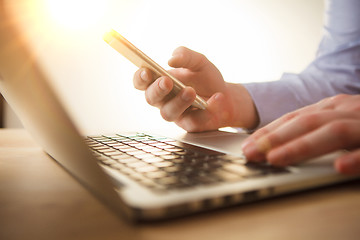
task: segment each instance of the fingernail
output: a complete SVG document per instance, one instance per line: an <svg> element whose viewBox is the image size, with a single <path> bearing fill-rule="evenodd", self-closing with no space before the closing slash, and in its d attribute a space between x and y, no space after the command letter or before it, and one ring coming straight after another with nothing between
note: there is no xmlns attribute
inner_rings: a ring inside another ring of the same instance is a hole
<svg viewBox="0 0 360 240"><path fill-rule="evenodd" d="M341 171L339 172L347 173L351 173L358 172L356 168L357 168L357 162L353 157L347 156L342 157L342 158L335 162L337 166L335 167Z"/></svg>
<svg viewBox="0 0 360 240"><path fill-rule="evenodd" d="M193 101L192 100L192 95L190 94L186 91L184 91L181 96L182 100L185 102Z"/></svg>
<svg viewBox="0 0 360 240"><path fill-rule="evenodd" d="M220 93L216 93L214 97L215 100L218 101L222 100L223 96L224 95Z"/></svg>
<svg viewBox="0 0 360 240"><path fill-rule="evenodd" d="M354 159L351 157L344 157L342 160L342 162L343 166L348 168L349 166L349 168L353 166L354 164Z"/></svg>
<svg viewBox="0 0 360 240"><path fill-rule="evenodd" d="M245 156L250 160L258 161L266 159L265 158L266 154L271 148L269 141L268 142L267 138L261 138L257 140L255 140L249 139L244 142L242 146L242 150Z"/></svg>
<svg viewBox="0 0 360 240"><path fill-rule="evenodd" d="M243 143L242 148L243 153L246 157L249 160L253 160L258 161L256 160L261 160L263 159L263 155L260 153L259 152L254 141L252 140L248 140Z"/></svg>
<svg viewBox="0 0 360 240"><path fill-rule="evenodd" d="M253 141L246 141L242 146L242 150L243 152L248 158L255 155L256 151L255 145Z"/></svg>
<svg viewBox="0 0 360 240"><path fill-rule="evenodd" d="M255 143L256 146L258 151L262 153L266 153L272 149L271 144L268 138L266 137L262 137L258 139Z"/></svg>
<svg viewBox="0 0 360 240"><path fill-rule="evenodd" d="M164 79L161 79L159 83L159 86L161 90L166 91L167 91L167 87Z"/></svg>
<svg viewBox="0 0 360 240"><path fill-rule="evenodd" d="M141 79L145 81L149 80L148 79L148 75L146 71L142 71L140 74Z"/></svg>

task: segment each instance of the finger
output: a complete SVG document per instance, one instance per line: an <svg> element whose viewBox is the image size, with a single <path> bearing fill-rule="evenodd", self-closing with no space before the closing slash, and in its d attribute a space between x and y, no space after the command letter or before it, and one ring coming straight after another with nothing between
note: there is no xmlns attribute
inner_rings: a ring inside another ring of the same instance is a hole
<svg viewBox="0 0 360 240"><path fill-rule="evenodd" d="M341 94L323 99L314 105L320 109L335 109L345 101L346 103L349 96L350 95Z"/></svg>
<svg viewBox="0 0 360 240"><path fill-rule="evenodd" d="M173 83L171 79L167 77L159 77L154 83L149 86L145 92L145 97L147 102L151 105L156 107L161 108L164 103L169 99L169 94L171 91L173 87Z"/></svg>
<svg viewBox="0 0 360 240"><path fill-rule="evenodd" d="M280 127L297 117L302 112L296 111L287 114L264 127L258 130L249 137L243 142L241 147L244 154L249 161L261 161L265 160L266 154L271 148L272 144L266 136Z"/></svg>
<svg viewBox="0 0 360 240"><path fill-rule="evenodd" d="M163 105L160 110L160 112L163 118L168 121L174 121L178 119L185 111L185 110L189 108L195 99L196 95L195 90L190 87L186 87L180 91L177 95L170 100L163 104Z"/></svg>
<svg viewBox="0 0 360 240"><path fill-rule="evenodd" d="M268 162L274 165L285 166L291 164L295 164L307 159L315 157L337 150L341 149L358 147L360 142L360 128L359 121L351 119L349 120L342 120L334 121L311 132L269 151L266 157Z"/></svg>
<svg viewBox="0 0 360 240"><path fill-rule="evenodd" d="M254 139L258 139L263 136L270 132L274 131L274 130L288 122L291 121L297 117L312 112L314 107L315 106L311 105L300 109L286 114L270 123L264 127L258 130L251 135L251 139L256 140Z"/></svg>
<svg viewBox="0 0 360 240"><path fill-rule="evenodd" d="M257 150L262 153L266 153L272 149L291 140L299 137L329 122L334 121L340 119L347 119L356 118L352 112L335 111L329 110L320 111L308 114L302 114L278 127L278 128L273 131L266 134L259 138L255 141L255 145Z"/></svg>
<svg viewBox="0 0 360 240"><path fill-rule="evenodd" d="M318 126L328 121L327 117L318 117L324 112L314 112L315 105L311 105L287 114L286 114L273 122L255 132L243 142L242 146L242 150L246 157L250 160L255 161L259 161L264 160L266 151L267 153L271 148L291 139L313 129ZM335 118L335 114L333 114L333 118Z"/></svg>
<svg viewBox="0 0 360 240"><path fill-rule="evenodd" d="M189 49L185 47L180 47L176 49L175 49L173 53L173 57L168 61L169 66L176 68L185 68L190 69L194 71L197 71L201 69L204 65L204 64L207 60L207 58L202 54Z"/></svg>
<svg viewBox="0 0 360 240"><path fill-rule="evenodd" d="M141 90L146 90L151 83L152 83L154 79L153 78L152 73L149 69L145 68L141 68L135 72L133 79L133 84L136 89Z"/></svg>
<svg viewBox="0 0 360 240"><path fill-rule="evenodd" d="M176 123L178 125L184 129L188 132L199 132L218 129L219 127L224 126L228 123L230 118L229 109L226 108L226 98L223 93L215 93L207 102L208 106L206 110L195 110L191 108L187 109L184 113L179 119Z"/></svg>
<svg viewBox="0 0 360 240"><path fill-rule="evenodd" d="M354 112L355 111L359 113L360 113L360 95L349 95L341 94L334 97L337 98L333 101L338 100L338 101L334 108L337 109L344 111L350 111Z"/></svg>
<svg viewBox="0 0 360 240"><path fill-rule="evenodd" d="M356 175L360 174L360 149L357 149L338 158L335 162L335 167L338 172L349 175Z"/></svg>

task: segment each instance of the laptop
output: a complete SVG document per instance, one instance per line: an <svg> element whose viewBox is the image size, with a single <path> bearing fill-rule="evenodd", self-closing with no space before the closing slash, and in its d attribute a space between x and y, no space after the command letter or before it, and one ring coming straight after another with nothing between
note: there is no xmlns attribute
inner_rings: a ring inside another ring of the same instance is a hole
<svg viewBox="0 0 360 240"><path fill-rule="evenodd" d="M193 134L185 133L175 136L160 135L151 133L116 133L85 137L80 135L77 128L48 81L48 77L41 68L11 16L7 11L3 0L0 1L0 91L21 120L24 126L45 151L85 187L116 213L132 221L151 221L164 219L241 204L280 195L350 180L353 178L336 173L333 167L333 160L342 152L337 152L317 158L305 164L283 168L278 168L262 163L247 163L240 149L241 142L249 135L242 133L233 133L218 131Z"/></svg>

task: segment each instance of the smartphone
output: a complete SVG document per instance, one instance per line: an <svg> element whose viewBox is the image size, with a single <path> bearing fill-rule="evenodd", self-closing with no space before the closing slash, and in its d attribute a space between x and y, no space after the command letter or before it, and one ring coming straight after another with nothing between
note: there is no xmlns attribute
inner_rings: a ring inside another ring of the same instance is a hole
<svg viewBox="0 0 360 240"><path fill-rule="evenodd" d="M151 70L155 75L155 77L166 76L173 80L174 86L172 91L176 94L186 86L184 84L169 73L163 68L149 57L146 55L127 40L124 37L114 30L111 30L104 35L104 39L110 46L116 50L139 68L147 68ZM207 105L206 101L197 95L195 100L192 105L193 106L200 109L206 109Z"/></svg>

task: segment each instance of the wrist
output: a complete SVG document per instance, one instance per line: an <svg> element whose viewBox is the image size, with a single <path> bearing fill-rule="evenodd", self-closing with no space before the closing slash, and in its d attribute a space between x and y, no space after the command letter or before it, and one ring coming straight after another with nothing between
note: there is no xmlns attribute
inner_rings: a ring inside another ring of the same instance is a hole
<svg viewBox="0 0 360 240"><path fill-rule="evenodd" d="M232 116L230 121L229 126L233 127L237 127L249 129L253 129L257 127L259 123L259 118L257 110L251 96L245 87L241 84L230 83L226 83L226 87L225 94L228 97L231 107Z"/></svg>

